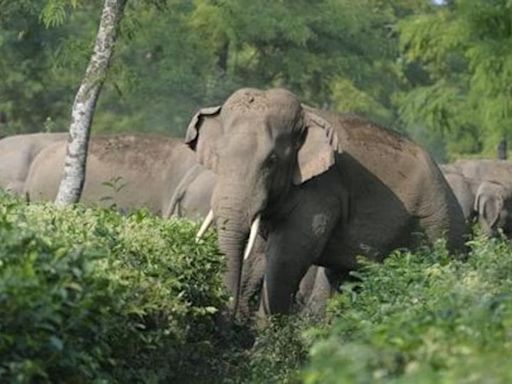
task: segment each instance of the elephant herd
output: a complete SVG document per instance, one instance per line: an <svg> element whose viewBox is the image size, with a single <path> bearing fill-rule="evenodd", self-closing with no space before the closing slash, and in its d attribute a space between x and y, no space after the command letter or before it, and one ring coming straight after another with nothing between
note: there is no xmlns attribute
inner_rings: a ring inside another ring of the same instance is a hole
<svg viewBox="0 0 512 384"><path fill-rule="evenodd" d="M294 94L282 89L261 90L245 88L235 92L220 106L200 109L190 122L184 140L154 135L110 135L92 136L82 199L83 203L104 206L113 205L122 212L144 207L165 218L177 216L204 220L199 236L213 223L216 228L220 250L225 254L228 266L224 281L232 298L230 305L235 314L249 315L252 295L260 294L258 314L288 313L295 306L314 313L321 313L326 300L357 265L357 257L363 255L372 260L381 261L394 249L415 246L445 237L449 250L464 253L469 221L477 218L484 232L492 235L499 230L512 236L512 228L508 214L511 196L508 178L512 173L512 162L488 160L463 160L439 167L424 149L401 134L383 128L363 118L320 110L302 104ZM31 201L54 200L61 179L66 148L66 134L41 134L10 136L0 140L0 188L28 197Z"/></svg>

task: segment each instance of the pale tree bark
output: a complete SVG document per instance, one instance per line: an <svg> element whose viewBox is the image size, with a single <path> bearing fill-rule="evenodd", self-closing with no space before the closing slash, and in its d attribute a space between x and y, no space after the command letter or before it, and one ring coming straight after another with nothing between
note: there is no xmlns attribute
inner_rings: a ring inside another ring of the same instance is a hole
<svg viewBox="0 0 512 384"><path fill-rule="evenodd" d="M123 14L124 7L127 0L105 0L100 23L93 52L84 77L75 98L72 110L67 151L64 168L64 176L60 184L58 193L55 202L56 206L64 206L78 202L80 198L85 179L86 163L90 130L94 114L95 106L105 79L114 49L118 27Z"/></svg>

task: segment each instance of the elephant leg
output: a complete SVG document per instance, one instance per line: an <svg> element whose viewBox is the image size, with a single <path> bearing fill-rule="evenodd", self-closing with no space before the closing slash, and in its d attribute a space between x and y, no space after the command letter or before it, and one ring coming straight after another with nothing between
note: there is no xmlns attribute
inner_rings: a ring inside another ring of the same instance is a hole
<svg viewBox="0 0 512 384"><path fill-rule="evenodd" d="M338 292L341 282L346 279L349 273L338 273L329 268L319 267L315 275L314 285L304 307L303 312L308 315L320 318L324 316L328 299Z"/></svg>
<svg viewBox="0 0 512 384"><path fill-rule="evenodd" d="M287 216L281 220L268 237L266 254L267 262L262 302L262 309L265 314L288 313L301 280L310 266L318 261L332 232L340 217L340 200L331 193L329 197L329 190L323 191L318 188L301 191L301 200Z"/></svg>
<svg viewBox="0 0 512 384"><path fill-rule="evenodd" d="M312 265L308 270L300 282L298 291L296 295L296 300L299 306L302 308L306 305L314 289L315 283L316 281L317 271L319 267Z"/></svg>
<svg viewBox="0 0 512 384"><path fill-rule="evenodd" d="M328 278L323 267L319 267L315 275L315 279L313 288L305 304L303 312L309 315L316 316L323 316L325 309L327 301L331 296L334 290L331 287L331 283Z"/></svg>

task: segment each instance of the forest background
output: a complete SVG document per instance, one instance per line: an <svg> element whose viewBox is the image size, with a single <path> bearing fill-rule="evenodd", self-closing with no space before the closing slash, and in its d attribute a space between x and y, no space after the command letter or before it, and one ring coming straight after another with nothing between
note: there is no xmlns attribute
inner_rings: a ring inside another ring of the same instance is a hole
<svg viewBox="0 0 512 384"><path fill-rule="evenodd" d="M113 61L97 107L92 132L149 132L182 136L192 115L199 107L221 104L230 93L241 87L287 87L311 106L361 114L387 127L406 133L429 149L439 162L463 156L495 156L496 144L512 134L512 0L357 0L128 0ZM0 112L3 134L68 130L72 103L92 50L102 7L100 0L0 0Z"/></svg>

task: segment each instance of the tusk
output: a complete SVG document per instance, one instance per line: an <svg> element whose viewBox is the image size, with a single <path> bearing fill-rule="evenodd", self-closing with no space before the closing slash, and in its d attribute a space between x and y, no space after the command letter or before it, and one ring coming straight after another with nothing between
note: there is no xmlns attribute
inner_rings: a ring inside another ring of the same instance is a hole
<svg viewBox="0 0 512 384"><path fill-rule="evenodd" d="M196 242L198 242L200 240L211 225L213 221L214 216L213 215L213 210L210 210L207 216L203 222L196 236Z"/></svg>
<svg viewBox="0 0 512 384"><path fill-rule="evenodd" d="M251 225L251 229L249 238L244 254L244 260L246 260L250 254L254 246L255 241L257 235L259 231L260 219L260 215L258 215Z"/></svg>

